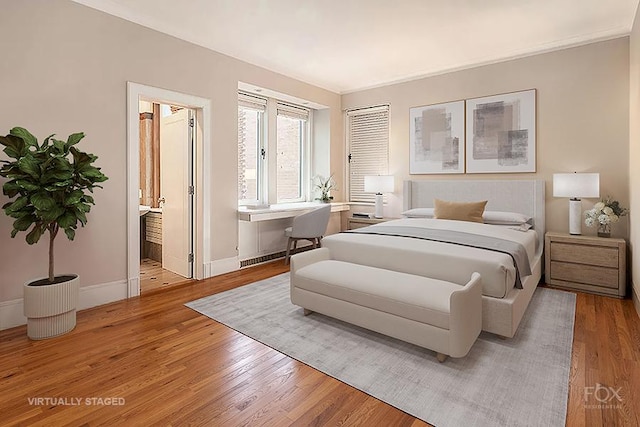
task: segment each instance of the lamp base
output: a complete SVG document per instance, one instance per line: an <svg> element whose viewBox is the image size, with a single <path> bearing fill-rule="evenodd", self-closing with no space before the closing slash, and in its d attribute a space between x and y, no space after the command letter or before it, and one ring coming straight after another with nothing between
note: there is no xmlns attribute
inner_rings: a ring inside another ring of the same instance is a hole
<svg viewBox="0 0 640 427"><path fill-rule="evenodd" d="M374 217L377 218L383 218L383 196L381 193L377 193L375 197L375 210Z"/></svg>
<svg viewBox="0 0 640 427"><path fill-rule="evenodd" d="M574 198L576 199L570 199L569 204L569 233L572 235L581 235L582 213L582 203L580 199Z"/></svg>

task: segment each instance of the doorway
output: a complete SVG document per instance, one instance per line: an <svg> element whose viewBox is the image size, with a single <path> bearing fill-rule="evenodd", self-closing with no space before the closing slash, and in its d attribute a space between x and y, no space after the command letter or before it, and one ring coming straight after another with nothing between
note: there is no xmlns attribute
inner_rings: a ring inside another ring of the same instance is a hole
<svg viewBox="0 0 640 427"><path fill-rule="evenodd" d="M191 222L189 235L193 262L192 261L189 274L196 279L207 277L210 266L204 260L210 259L210 216L209 191L211 179L210 163L204 161L210 149L211 126L210 122L211 106L210 100L181 93L139 84L128 81L127 86L128 109L127 114L127 238L128 243L127 258L127 297L140 295L141 232L140 207L140 123L139 106L141 101L177 106L191 111L193 120L192 130L195 141L191 146L192 153L187 157L192 159L190 171L186 173L192 180L192 185L186 187L186 193L191 192L191 213L187 215Z"/></svg>
<svg viewBox="0 0 640 427"><path fill-rule="evenodd" d="M193 201L194 197L193 158L195 139L195 110L185 107L146 101L140 101L140 190L140 285L142 293L170 286L184 281L193 277Z"/></svg>

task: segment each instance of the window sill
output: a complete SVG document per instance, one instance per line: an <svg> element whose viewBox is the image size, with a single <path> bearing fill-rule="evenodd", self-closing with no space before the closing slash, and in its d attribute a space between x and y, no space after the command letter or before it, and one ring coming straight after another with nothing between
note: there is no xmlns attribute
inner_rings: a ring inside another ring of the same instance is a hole
<svg viewBox="0 0 640 427"><path fill-rule="evenodd" d="M269 220L287 218L293 217L322 205L322 203L314 202L299 202L297 203L292 203L274 204L264 209L253 209L242 206L238 208L238 219L244 221L248 221L252 222ZM349 204L342 202L331 203L331 212L349 211Z"/></svg>

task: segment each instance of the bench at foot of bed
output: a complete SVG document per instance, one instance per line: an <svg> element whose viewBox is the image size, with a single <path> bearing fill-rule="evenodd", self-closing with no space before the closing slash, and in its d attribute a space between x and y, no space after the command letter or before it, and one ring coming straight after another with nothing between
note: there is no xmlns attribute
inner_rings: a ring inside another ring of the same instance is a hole
<svg viewBox="0 0 640 427"><path fill-rule="evenodd" d="M472 347L482 328L482 286L480 274L474 273L467 284L462 285L415 275L340 261L331 259L330 249L321 248L292 256L291 261L291 286L290 293L292 303L304 308L304 314L318 312L334 318L435 351L438 361L442 362L448 357L464 357Z"/></svg>

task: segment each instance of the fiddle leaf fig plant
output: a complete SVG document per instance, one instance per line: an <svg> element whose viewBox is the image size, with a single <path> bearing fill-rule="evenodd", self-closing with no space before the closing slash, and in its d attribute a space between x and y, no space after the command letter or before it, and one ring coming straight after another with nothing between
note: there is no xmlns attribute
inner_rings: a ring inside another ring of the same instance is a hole
<svg viewBox="0 0 640 427"><path fill-rule="evenodd" d="M76 146L84 137L84 133L75 133L69 136L66 141L55 139L52 134L39 144L35 136L22 127L14 127L7 136L0 136L0 145L5 147L3 151L11 160L1 160L0 176L8 179L3 186L3 194L13 200L1 206L5 213L14 220L11 235L12 239L20 232L26 232L26 242L31 245L37 243L45 233L49 233L49 260L48 281L54 284L54 240L61 228L69 240L73 240L78 226L84 226L87 222L87 214L94 203L94 199L88 192L93 193L94 188L103 188L97 184L108 179L99 169L93 165L98 156L80 151Z"/></svg>

